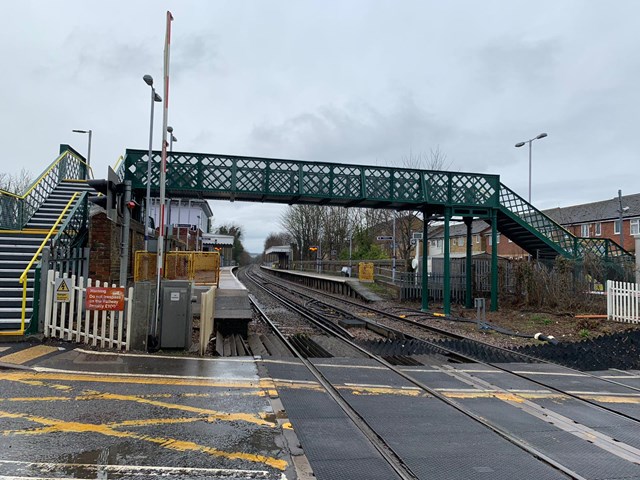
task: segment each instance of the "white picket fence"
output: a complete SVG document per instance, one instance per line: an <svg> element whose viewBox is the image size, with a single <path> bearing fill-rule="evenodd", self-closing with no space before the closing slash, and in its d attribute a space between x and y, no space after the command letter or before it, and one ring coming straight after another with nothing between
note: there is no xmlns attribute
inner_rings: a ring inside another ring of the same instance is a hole
<svg viewBox="0 0 640 480"><path fill-rule="evenodd" d="M640 323L640 285L635 283L617 282L609 280L607 283L607 314L609 319L622 322L636 323Z"/></svg>
<svg viewBox="0 0 640 480"><path fill-rule="evenodd" d="M88 310L85 307L86 287L108 287L107 282L94 281L82 277L70 276L71 285L69 302L55 302L55 281L59 276L58 272L48 271L45 309L44 336L83 343L104 348L112 348L129 350L130 346L133 288L129 288L128 293L125 297L125 311Z"/></svg>

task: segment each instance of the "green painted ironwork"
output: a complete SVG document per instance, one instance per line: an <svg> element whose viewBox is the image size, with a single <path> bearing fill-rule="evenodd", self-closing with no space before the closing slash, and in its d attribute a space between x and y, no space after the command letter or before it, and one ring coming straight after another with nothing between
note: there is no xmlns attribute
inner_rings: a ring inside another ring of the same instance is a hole
<svg viewBox="0 0 640 480"><path fill-rule="evenodd" d="M577 237L533 206L506 186L500 183L500 197L501 211L512 219L532 235L545 243L547 247L563 257L575 259L581 259L586 256L591 255L608 260L619 259L624 262L633 261L633 255L624 249L613 240L581 237ZM517 243L518 238L511 238Z"/></svg>
<svg viewBox="0 0 640 480"><path fill-rule="evenodd" d="M85 159L68 145L60 145L61 153L27 189L23 195L18 195L0 190L0 229L22 229L58 185L61 181L70 179L83 180L89 178L90 168L86 163Z"/></svg>
<svg viewBox="0 0 640 480"><path fill-rule="evenodd" d="M632 260L633 256L611 240L576 237L500 182L498 175L396 168L225 155L182 152L171 152L167 158L167 192L173 196L279 203L317 204L339 206L422 210L428 208L441 215L449 208L449 216L458 215L487 219L496 223L501 233L517 226L519 231L508 236L534 256L542 247L545 259L560 255L567 258L580 259L589 254L610 259ZM128 149L117 173L121 180L131 180L133 190L142 191L146 189L148 151ZM158 193L161 152L155 150L152 155L150 184L153 192ZM535 242L535 248L526 243Z"/></svg>
<svg viewBox="0 0 640 480"><path fill-rule="evenodd" d="M83 191L68 214L65 220L54 237L51 240L51 248L64 248L70 251L74 248L82 246L86 243L88 232L88 221L89 207L88 202L89 192Z"/></svg>
<svg viewBox="0 0 640 480"><path fill-rule="evenodd" d="M279 203L321 203L327 205L390 208L419 208L426 205L447 205L499 207L499 176L480 174L380 167L223 155L172 152L167 159L167 191L173 195L196 196L211 199L225 199ZM146 189L148 151L127 149L125 159L118 172L120 178L131 180L133 189ZM153 152L151 175L152 190L157 192L159 188L160 152Z"/></svg>

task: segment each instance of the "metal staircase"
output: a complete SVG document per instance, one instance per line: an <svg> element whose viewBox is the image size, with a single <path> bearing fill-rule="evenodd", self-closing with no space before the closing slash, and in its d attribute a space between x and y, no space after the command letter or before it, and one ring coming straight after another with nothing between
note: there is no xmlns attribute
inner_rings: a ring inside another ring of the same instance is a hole
<svg viewBox="0 0 640 480"><path fill-rule="evenodd" d="M23 196L0 191L0 335L21 335L29 329L35 304L34 296L38 291L37 267L43 247L54 245L71 246L78 243L86 233L87 205L87 191L93 190L86 182L89 170L82 157L66 145L62 145L60 155L28 189Z"/></svg>
<svg viewBox="0 0 640 480"><path fill-rule="evenodd" d="M500 206L497 216L497 229L537 259L553 259L559 255L568 258L580 260L590 255L611 262L633 262L633 255L625 250L613 240L608 239L577 237L538 210L502 183L500 183Z"/></svg>

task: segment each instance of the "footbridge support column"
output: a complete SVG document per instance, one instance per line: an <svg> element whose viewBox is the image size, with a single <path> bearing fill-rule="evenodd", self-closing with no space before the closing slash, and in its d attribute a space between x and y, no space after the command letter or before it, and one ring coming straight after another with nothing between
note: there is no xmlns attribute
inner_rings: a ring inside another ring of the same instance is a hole
<svg viewBox="0 0 640 480"><path fill-rule="evenodd" d="M450 222L452 214L452 211L450 207L445 207L444 216L444 255L443 262L444 260L443 283L443 310L445 315L449 315L451 312L450 269Z"/></svg>
<svg viewBox="0 0 640 480"><path fill-rule="evenodd" d="M498 248L497 241L497 209L491 209L491 236L492 240L491 259L491 302L490 311L498 311L498 257L497 252Z"/></svg>
<svg viewBox="0 0 640 480"><path fill-rule="evenodd" d="M428 219L426 209L423 213L423 244L422 267L421 289L422 295L422 302L421 311L427 311L428 309L429 292L428 287Z"/></svg>
<svg viewBox="0 0 640 480"><path fill-rule="evenodd" d="M472 293L472 226L473 218L468 217L464 219L467 228L466 229L466 285L465 304L465 308L473 308Z"/></svg>

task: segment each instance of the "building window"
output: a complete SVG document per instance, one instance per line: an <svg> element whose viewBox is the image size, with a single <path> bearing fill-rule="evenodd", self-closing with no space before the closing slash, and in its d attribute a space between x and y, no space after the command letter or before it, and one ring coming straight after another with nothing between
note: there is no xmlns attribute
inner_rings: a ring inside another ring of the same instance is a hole
<svg viewBox="0 0 640 480"><path fill-rule="evenodd" d="M480 237L481 239L480 235L476 234L478 235L475 235L475 240L478 245L480 242Z"/></svg>
<svg viewBox="0 0 640 480"><path fill-rule="evenodd" d="M614 234L620 234L620 222L619 220L615 220L614 225Z"/></svg>
<svg viewBox="0 0 640 480"><path fill-rule="evenodd" d="M492 244L492 236L488 235L490 236L487 236L487 242L490 247ZM500 243L500 239L501 235L499 232L497 235L497 240L496 244L498 244Z"/></svg>
<svg viewBox="0 0 640 480"><path fill-rule="evenodd" d="M463 246L465 245L465 238L463 237L459 237L458 240L458 246L462 247Z"/></svg>
<svg viewBox="0 0 640 480"><path fill-rule="evenodd" d="M595 222L595 229L594 227L595 232L595 236L601 236L601 222L597 222L596 224Z"/></svg>
<svg viewBox="0 0 640 480"><path fill-rule="evenodd" d="M631 235L640 235L640 219L635 219L630 221L630 231Z"/></svg>
<svg viewBox="0 0 640 480"><path fill-rule="evenodd" d="M582 224L581 227L581 236L584 237L589 237L590 225L588 224Z"/></svg>

